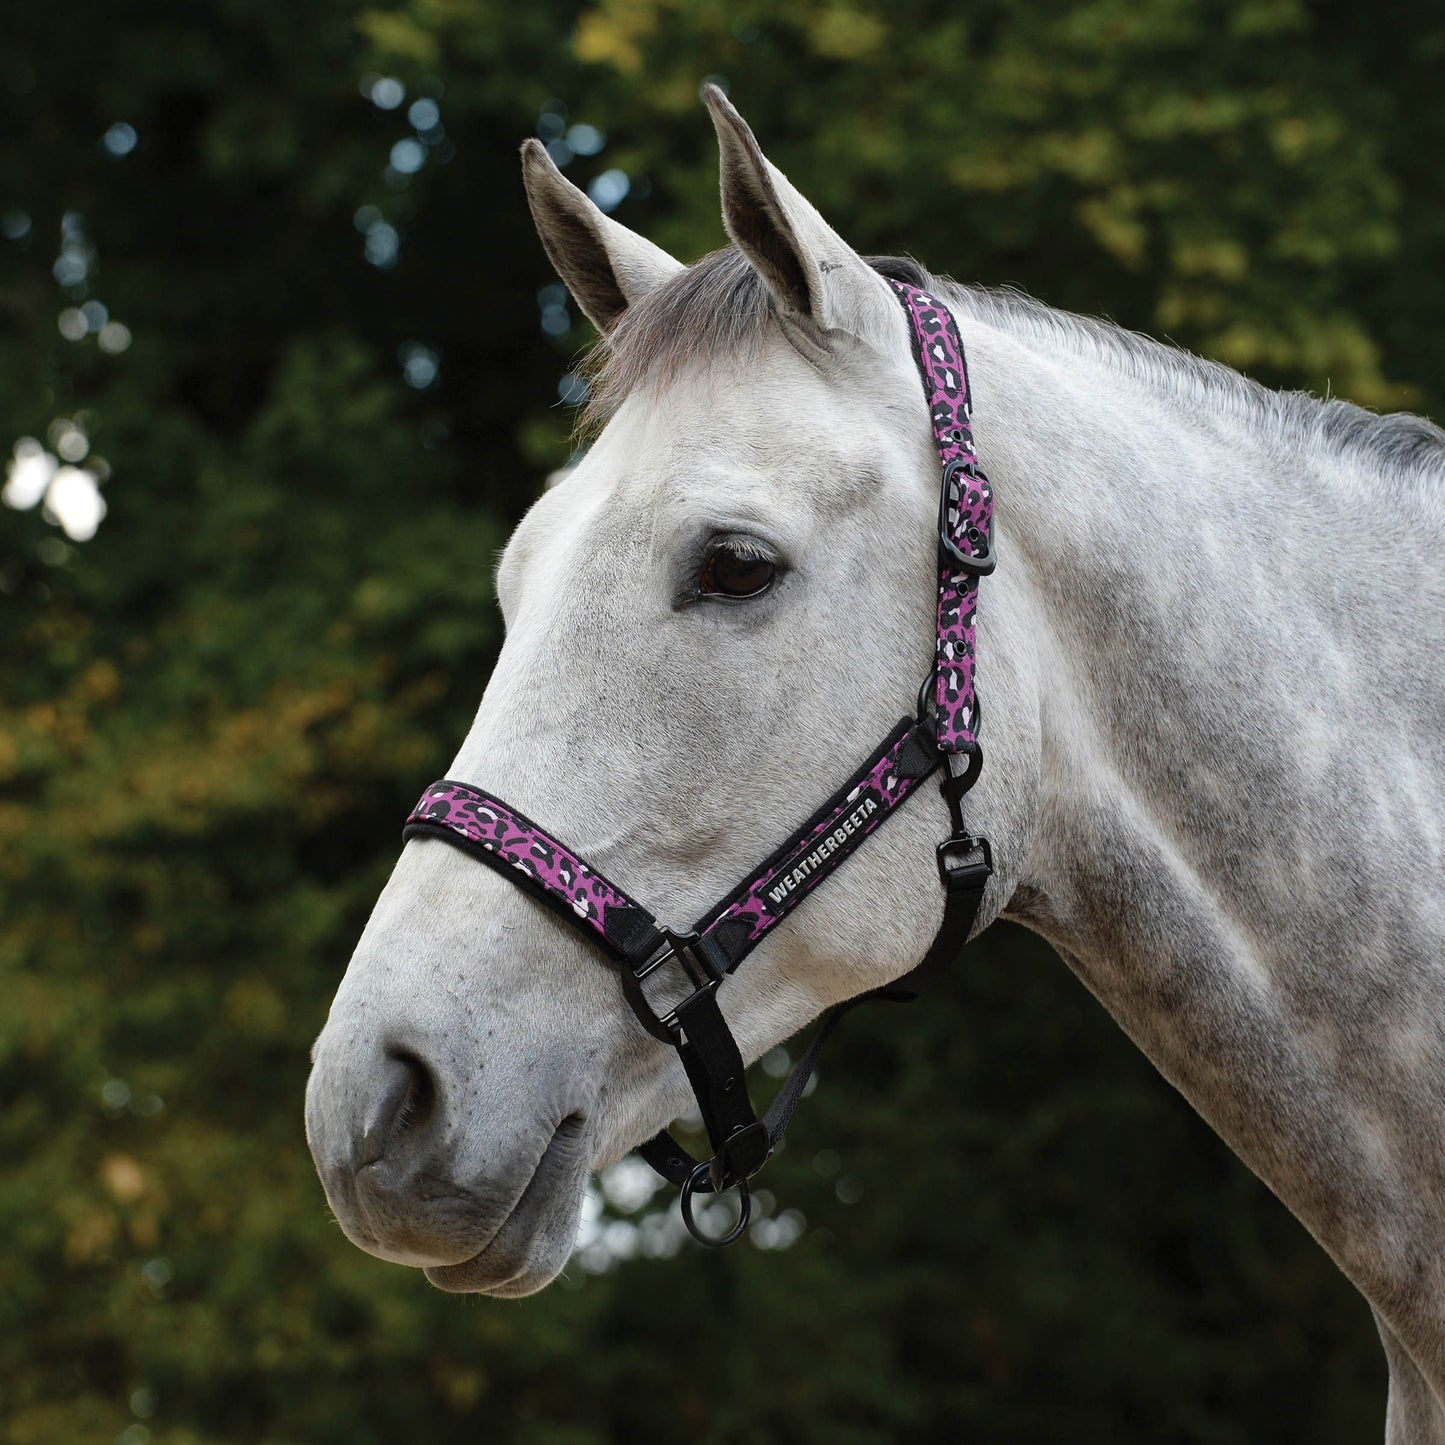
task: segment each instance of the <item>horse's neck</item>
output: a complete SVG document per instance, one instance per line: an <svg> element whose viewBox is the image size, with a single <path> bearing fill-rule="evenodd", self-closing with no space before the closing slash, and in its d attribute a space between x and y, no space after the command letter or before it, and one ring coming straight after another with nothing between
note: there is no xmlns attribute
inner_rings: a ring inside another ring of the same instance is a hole
<svg viewBox="0 0 1445 1445"><path fill-rule="evenodd" d="M1437 1351L1424 1366L1438 1389L1445 1384L1444 1162L1438 1141L1445 1059L1440 888L1440 680L1412 678L1401 661L1400 577L1383 587L1361 567L1322 559L1341 530L1367 549L1368 533L1325 525L1329 509L1348 505L1338 463L1291 456L1279 441L1191 413L1184 400L1106 373L1105 363L1049 356L1010 338L986 334L974 345L980 450L999 496L1000 573L982 589L980 659L986 735L991 668L1032 670L1014 692L1038 696L1039 760L1033 842L1011 913L1045 934L1164 1073L1305 1222L1412 1348ZM1439 585L1430 597L1438 643Z"/></svg>

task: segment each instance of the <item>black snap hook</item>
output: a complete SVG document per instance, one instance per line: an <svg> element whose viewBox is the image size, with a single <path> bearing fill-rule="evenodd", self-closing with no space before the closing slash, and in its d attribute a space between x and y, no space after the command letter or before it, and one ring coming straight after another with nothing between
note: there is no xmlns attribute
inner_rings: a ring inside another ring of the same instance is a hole
<svg viewBox="0 0 1445 1445"><path fill-rule="evenodd" d="M702 1161L691 1171L681 1190L680 1204L683 1220L690 1234L700 1243L707 1247L720 1248L731 1244L741 1237L750 1222L751 1206L750 1189L746 1179L739 1180L737 1186L739 1201L739 1216L733 1227L723 1236L712 1236L704 1232L694 1217L692 1200L695 1192L706 1182L705 1192L712 1192L710 1176L710 1161Z"/></svg>

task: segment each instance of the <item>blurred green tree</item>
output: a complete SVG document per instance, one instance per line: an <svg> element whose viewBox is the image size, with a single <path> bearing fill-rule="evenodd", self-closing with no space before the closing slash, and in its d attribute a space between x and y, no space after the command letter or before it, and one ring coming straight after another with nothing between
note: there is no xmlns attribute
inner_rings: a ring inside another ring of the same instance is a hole
<svg viewBox="0 0 1445 1445"><path fill-rule="evenodd" d="M0 446L18 445L0 521L0 1135L7 1164L0 1190L0 1435L8 1442L389 1442L412 1435L574 1445L615 1440L1345 1442L1379 1433L1384 1375L1365 1309L1311 1242L1160 1081L1054 959L1024 935L997 930L934 1000L854 1026L769 1179L775 1218L754 1249L607 1265L606 1248L529 1303L468 1306L353 1250L330 1223L301 1138L306 1049L396 848L398 813L451 756L499 643L489 574L496 547L567 445L572 358L586 339L531 235L516 173L515 143L534 128L621 218L688 259L720 242L713 143L695 96L705 74L724 76L775 158L854 242L1163 334L1273 381L1439 411L1445 337L1438 175L1445 20L1422 0L1370 10L1299 0L985 0L961 10L862 0L602 1L405 0L387 9L227 0L203 10L121 1L16 11L0 40L0 84L12 140L0 156ZM613 1206L618 1256L654 1239Z"/></svg>

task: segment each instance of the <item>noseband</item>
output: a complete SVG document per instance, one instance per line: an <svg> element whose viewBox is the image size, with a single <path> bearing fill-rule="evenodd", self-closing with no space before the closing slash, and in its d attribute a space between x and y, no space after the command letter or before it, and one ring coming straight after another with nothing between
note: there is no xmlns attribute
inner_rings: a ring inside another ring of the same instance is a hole
<svg viewBox="0 0 1445 1445"><path fill-rule="evenodd" d="M550 908L618 965L624 994L644 1029L676 1050L692 1086L714 1155L698 1162L664 1130L637 1150L656 1171L679 1188L686 1227L705 1244L723 1245L739 1238L749 1221L749 1181L771 1156L814 1070L823 1045L847 1010L863 1001L912 999L929 973L954 959L971 932L993 864L989 843L966 828L960 803L982 768L975 677L975 618L979 578L993 571L991 486L978 466L969 420L971 405L963 345L950 311L926 290L887 276L908 320L942 470L938 535L937 651L920 693L916 717L904 717L849 780L770 856L686 931L671 931L571 850L496 796L468 784L445 780L430 785L405 824L404 838L434 837L465 850ZM716 1000L719 988L770 931L824 881L940 767L954 831L937 848L937 867L946 902L941 929L923 961L900 980L830 1009L814 1039L761 1121L749 1101L743 1059ZM726 1235L708 1236L693 1218L693 1196L738 1187L740 1218Z"/></svg>

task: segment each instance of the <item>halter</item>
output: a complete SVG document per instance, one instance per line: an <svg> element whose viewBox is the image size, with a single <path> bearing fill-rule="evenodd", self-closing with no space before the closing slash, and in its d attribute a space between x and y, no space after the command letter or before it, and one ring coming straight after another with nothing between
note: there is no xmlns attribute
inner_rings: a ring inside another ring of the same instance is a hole
<svg viewBox="0 0 1445 1445"><path fill-rule="evenodd" d="M637 1151L664 1178L680 1187L683 1217L691 1233L704 1244L723 1245L740 1237L750 1219L749 1181L771 1156L814 1070L822 1048L845 1012L862 1001L914 999L927 975L955 958L971 932L993 864L988 841L965 826L960 803L982 768L975 677L975 619L979 578L993 571L991 486L977 463L969 420L971 406L963 343L948 308L926 290L887 276L908 320L942 470L938 535L937 649L934 664L920 690L916 717L904 717L846 783L764 861L686 931L672 931L572 850L495 795L465 783L443 780L429 786L405 823L404 838L436 837L469 853L551 909L617 964L624 994L644 1029L680 1055L714 1152L710 1160L695 1160L664 1130ZM817 1034L761 1121L751 1107L742 1057L717 1003L718 988L767 935L940 768L954 830L937 848L937 867L946 902L941 929L923 961L902 979L829 1009ZM693 1196L738 1187L741 1209L734 1227L722 1236L708 1236L693 1218ZM957 755L964 765L956 774L948 760Z"/></svg>

